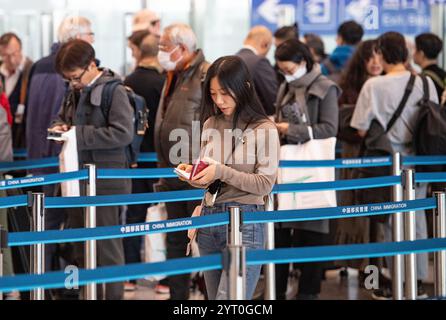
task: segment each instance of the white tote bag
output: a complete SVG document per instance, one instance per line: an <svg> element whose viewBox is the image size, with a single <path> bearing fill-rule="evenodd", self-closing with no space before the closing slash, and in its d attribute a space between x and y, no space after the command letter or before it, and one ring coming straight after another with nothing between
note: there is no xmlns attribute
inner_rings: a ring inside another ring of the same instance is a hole
<svg viewBox="0 0 446 320"><path fill-rule="evenodd" d="M76 129L73 125L70 130L62 134L60 141L64 141L62 149L59 155L59 168L61 173L79 171L78 155L77 144ZM66 181L61 183L61 191L63 197L80 197L80 187L79 180L72 180L70 181Z"/></svg>
<svg viewBox="0 0 446 320"><path fill-rule="evenodd" d="M156 233L154 234L148 234L144 236L145 254L144 259L146 263L162 262L166 260L166 233ZM146 222L151 222L162 221L167 220L167 213L166 208L164 202L154 206L149 207L147 210ZM154 280L158 281L166 277L162 275L157 276L149 277L148 276L147 280Z"/></svg>
<svg viewBox="0 0 446 320"><path fill-rule="evenodd" d="M280 157L281 160L309 161L320 160L335 160L335 153L336 137L324 139L313 139L303 144L289 144L281 146ZM310 208L337 207L336 191L317 191L313 192L285 193L278 195L278 210L308 209ZM283 184L335 181L335 167L320 167L318 168L285 168L279 169L278 176L278 183Z"/></svg>

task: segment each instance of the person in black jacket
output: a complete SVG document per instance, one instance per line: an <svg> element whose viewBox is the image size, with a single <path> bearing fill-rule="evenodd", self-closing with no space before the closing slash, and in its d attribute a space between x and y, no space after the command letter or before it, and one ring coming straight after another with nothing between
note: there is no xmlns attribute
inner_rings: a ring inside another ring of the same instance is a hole
<svg viewBox="0 0 446 320"><path fill-rule="evenodd" d="M276 98L278 86L278 82L275 70L269 61L266 57L271 47L273 38L271 31L263 26L255 26L250 31L244 43L244 46L236 55L240 57L246 64L253 79L256 92L267 115L275 115L275 109L274 105Z"/></svg>
<svg viewBox="0 0 446 320"><path fill-rule="evenodd" d="M149 127L145 134L144 139L141 145L140 152L155 152L154 143L154 129L157 110L165 79L157 59L159 39L154 35L146 35L142 41L138 48L139 56L139 62L135 70L125 79L124 84L129 87L137 94L143 97L149 110ZM140 254L141 246L141 237L124 238L124 247L126 263L136 263L141 262ZM126 224L133 224L145 221L147 209L148 205L134 205L128 207L126 218ZM153 192L153 184L155 181L148 179L134 179L132 182L132 193L146 193ZM156 168L156 163L140 163L137 167L146 168ZM130 291L135 289L135 282L125 283L125 288Z"/></svg>
<svg viewBox="0 0 446 320"><path fill-rule="evenodd" d="M442 94L446 87L446 71L438 66L438 58L443 48L443 41L436 35L432 33L424 33L419 35L415 39L415 43L416 49L413 55L414 62L422 68L422 74L431 78L435 85L438 95L439 102L441 100Z"/></svg>

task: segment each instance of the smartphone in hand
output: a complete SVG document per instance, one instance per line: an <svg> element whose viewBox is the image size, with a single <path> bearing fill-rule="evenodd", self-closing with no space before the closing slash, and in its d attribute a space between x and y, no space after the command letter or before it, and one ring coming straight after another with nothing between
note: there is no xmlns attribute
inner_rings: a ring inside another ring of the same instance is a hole
<svg viewBox="0 0 446 320"><path fill-rule="evenodd" d="M178 169L179 168L174 168L174 172L179 176L185 179L190 180L191 173L189 173L184 170Z"/></svg>
<svg viewBox="0 0 446 320"><path fill-rule="evenodd" d="M48 131L47 135L47 139L49 140L60 141L65 141L66 139L62 136L63 132L53 131Z"/></svg>

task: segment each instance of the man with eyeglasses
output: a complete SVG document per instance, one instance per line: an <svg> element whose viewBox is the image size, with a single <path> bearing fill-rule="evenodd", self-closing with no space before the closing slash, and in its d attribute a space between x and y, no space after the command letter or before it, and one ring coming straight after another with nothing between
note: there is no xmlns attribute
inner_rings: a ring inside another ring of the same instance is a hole
<svg viewBox="0 0 446 320"><path fill-rule="evenodd" d="M32 64L31 60L23 54L22 47L22 40L14 33L9 32L4 34L0 38L0 54L2 61L0 68L0 77L7 97L11 106L11 111L14 118L12 128L13 148L25 148L25 131L24 116L28 85Z"/></svg>
<svg viewBox="0 0 446 320"><path fill-rule="evenodd" d="M89 43L78 39L74 39L62 45L56 56L56 69L69 84L69 89L59 113L50 130L57 132L65 132L71 129L74 130L80 169L86 164L95 164L98 169L106 168L121 169L129 168L125 149L133 141L133 119L134 113L125 89L123 85L118 85L108 100L103 94L105 86L109 83L120 79L119 75L106 68L98 68L96 64L95 51ZM97 241L97 248L98 266L124 265L123 239L110 239ZM130 179L108 179L97 181L96 195L128 194L131 190ZM120 224L119 211L119 206L97 207L97 226L115 226ZM98 299L118 300L123 298L123 282L98 285ZM66 228L84 228L83 209L75 208L68 214ZM76 266L83 267L84 257L83 243L72 244L74 251L73 259ZM110 105L103 105L107 100ZM85 189L81 188L81 195Z"/></svg>
<svg viewBox="0 0 446 320"><path fill-rule="evenodd" d="M70 16L63 20L58 29L57 42L53 44L49 55L41 59L33 65L29 88L26 115L27 122L26 129L26 137L29 142L27 146L28 159L36 159L59 156L61 145L50 142L47 138L47 129L61 108L63 99L68 88L61 75L56 72L55 63L57 53L62 44L67 42L72 39L80 39L90 43L94 43L94 33L92 32L91 23L86 17ZM47 230L55 229L59 229L65 221L65 209L47 209L46 213L45 226ZM59 251L56 244L50 244L46 246L46 260L45 262L46 270L51 271L60 269L57 263L60 259L55 255ZM42 191L48 196L58 195L59 189L56 185L42 186ZM58 172L58 168L41 168L30 171L35 175L44 175Z"/></svg>

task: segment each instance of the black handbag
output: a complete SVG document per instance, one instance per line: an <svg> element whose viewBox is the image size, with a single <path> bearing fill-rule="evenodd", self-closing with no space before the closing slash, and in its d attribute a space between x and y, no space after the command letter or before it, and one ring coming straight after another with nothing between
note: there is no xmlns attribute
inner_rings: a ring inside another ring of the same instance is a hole
<svg viewBox="0 0 446 320"><path fill-rule="evenodd" d="M361 145L359 157L371 157L388 156L393 154L393 148L387 134L391 129L401 115L405 107L410 95L413 90L414 84L416 79L416 75L411 75L406 87L404 95L397 109L388 124L385 130L377 120L373 120L369 129ZM368 189L354 190L355 203L360 204L366 204L384 202L391 202L391 187L382 187L380 188L374 188L372 193ZM352 169L354 170L352 175L354 179L368 178L392 175L392 168L388 166L370 167ZM379 215L370 217L374 221L382 223L386 223L389 215Z"/></svg>

